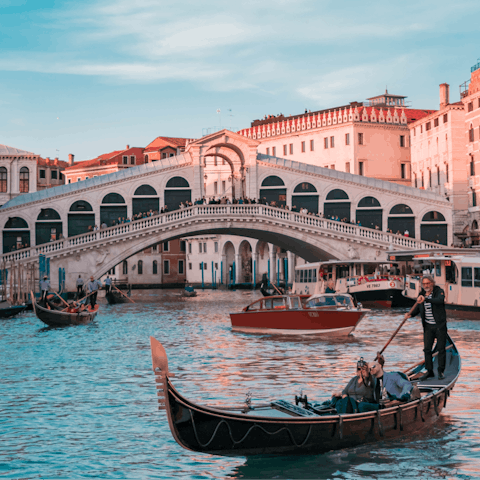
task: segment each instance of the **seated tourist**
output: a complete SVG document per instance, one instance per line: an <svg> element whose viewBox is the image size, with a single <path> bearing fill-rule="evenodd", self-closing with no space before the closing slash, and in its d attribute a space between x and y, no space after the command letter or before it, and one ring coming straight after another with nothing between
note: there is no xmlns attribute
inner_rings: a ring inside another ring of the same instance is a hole
<svg viewBox="0 0 480 480"><path fill-rule="evenodd" d="M354 413L370 411L378 409L378 402L375 401L374 390L374 380L371 376L367 362L362 357L357 363L357 375L353 377L342 391L334 394L330 406L334 406L338 413Z"/></svg>
<svg viewBox="0 0 480 480"><path fill-rule="evenodd" d="M327 283L327 286L325 290L325 293L335 293L335 284L333 280L329 280Z"/></svg>
<svg viewBox="0 0 480 480"><path fill-rule="evenodd" d="M369 364L371 374L374 378L374 395L375 401L379 402L381 399L396 400L405 402L419 398L419 393L416 388L412 393L414 387L405 374L401 372L384 372L383 368L380 362L377 360Z"/></svg>

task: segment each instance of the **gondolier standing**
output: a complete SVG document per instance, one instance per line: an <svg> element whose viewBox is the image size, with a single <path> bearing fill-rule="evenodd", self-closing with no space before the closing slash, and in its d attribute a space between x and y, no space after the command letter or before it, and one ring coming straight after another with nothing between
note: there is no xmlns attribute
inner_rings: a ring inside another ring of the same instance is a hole
<svg viewBox="0 0 480 480"><path fill-rule="evenodd" d="M108 274L104 282L105 284L106 295L108 295L110 293L112 284L112 279L111 279Z"/></svg>
<svg viewBox="0 0 480 480"><path fill-rule="evenodd" d="M84 281L81 276L82 275L79 275L76 281L77 293L77 299L81 297L83 291Z"/></svg>
<svg viewBox="0 0 480 480"><path fill-rule="evenodd" d="M424 343L425 365L427 371L419 380L424 380L434 377L432 351L433 344L435 339L437 340L438 360L438 379L443 380L446 361L446 351L447 329L445 303L444 305L445 293L440 287L436 286L433 277L429 275L423 275L422 282L423 287L417 300L418 304L412 312L405 314L405 319L417 316L420 312L424 333Z"/></svg>
<svg viewBox="0 0 480 480"><path fill-rule="evenodd" d="M51 288L47 276L44 276L42 281L40 283L41 295L41 299L42 301L46 301L49 289Z"/></svg>
<svg viewBox="0 0 480 480"><path fill-rule="evenodd" d="M90 304L92 308L94 308L96 304L97 293L98 293L99 288L101 288L101 284L92 276L91 275L90 280L87 284L87 292L90 296Z"/></svg>

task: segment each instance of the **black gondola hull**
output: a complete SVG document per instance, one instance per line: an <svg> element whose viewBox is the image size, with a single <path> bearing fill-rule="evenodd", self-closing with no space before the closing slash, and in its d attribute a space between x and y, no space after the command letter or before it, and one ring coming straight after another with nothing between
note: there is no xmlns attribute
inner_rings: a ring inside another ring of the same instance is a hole
<svg viewBox="0 0 480 480"><path fill-rule="evenodd" d="M85 311L77 313L70 313L47 309L34 302L34 310L36 315L42 322L51 327L60 327L74 325L88 324L96 317L98 309L92 312Z"/></svg>

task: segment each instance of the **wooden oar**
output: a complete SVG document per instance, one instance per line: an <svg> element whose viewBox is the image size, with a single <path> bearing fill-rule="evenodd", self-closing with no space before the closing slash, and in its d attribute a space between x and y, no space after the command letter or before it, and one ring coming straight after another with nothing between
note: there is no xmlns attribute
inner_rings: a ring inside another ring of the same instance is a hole
<svg viewBox="0 0 480 480"><path fill-rule="evenodd" d="M63 303L68 306L68 304L58 293L54 292L53 292L56 296L60 298Z"/></svg>
<svg viewBox="0 0 480 480"><path fill-rule="evenodd" d="M385 345L381 350L382 351L377 352L377 356L376 356L375 360L378 360L379 358L396 335L407 320L412 317L406 317L401 323L395 331L391 337ZM412 307L407 315L411 315L418 304L418 300Z"/></svg>
<svg viewBox="0 0 480 480"><path fill-rule="evenodd" d="M112 284L113 287L129 300L133 303L137 303L135 302L129 297L125 294L119 289L114 285Z"/></svg>
<svg viewBox="0 0 480 480"><path fill-rule="evenodd" d="M283 295L283 293L277 288L275 284L272 283L273 288L276 290L279 295Z"/></svg>

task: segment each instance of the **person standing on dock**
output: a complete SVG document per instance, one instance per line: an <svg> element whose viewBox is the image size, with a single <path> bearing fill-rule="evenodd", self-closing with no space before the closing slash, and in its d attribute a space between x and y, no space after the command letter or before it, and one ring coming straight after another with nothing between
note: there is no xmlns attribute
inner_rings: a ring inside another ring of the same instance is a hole
<svg viewBox="0 0 480 480"><path fill-rule="evenodd" d="M432 349L435 338L437 342L438 358L438 379L443 381L446 362L446 350L447 330L445 302L445 293L441 288L435 285L434 278L430 275L423 275L422 282L422 289L417 300L417 305L413 311L405 314L405 320L420 314L424 331L424 343L425 365L427 372L420 379L421 381L434 377Z"/></svg>
<svg viewBox="0 0 480 480"><path fill-rule="evenodd" d="M87 284L87 292L90 296L90 304L93 310L94 306L95 308L97 295L99 288L101 288L101 284L91 276L90 280Z"/></svg>
<svg viewBox="0 0 480 480"><path fill-rule="evenodd" d="M84 281L81 276L82 275L79 275L76 281L77 293L77 299L81 297L83 292Z"/></svg>
<svg viewBox="0 0 480 480"><path fill-rule="evenodd" d="M106 295L108 295L111 291L112 283L112 279L111 279L108 274L104 282L105 284Z"/></svg>
<svg viewBox="0 0 480 480"><path fill-rule="evenodd" d="M51 288L50 284L48 280L48 277L45 275L40 283L41 295L41 299L42 301L46 301L49 289Z"/></svg>

